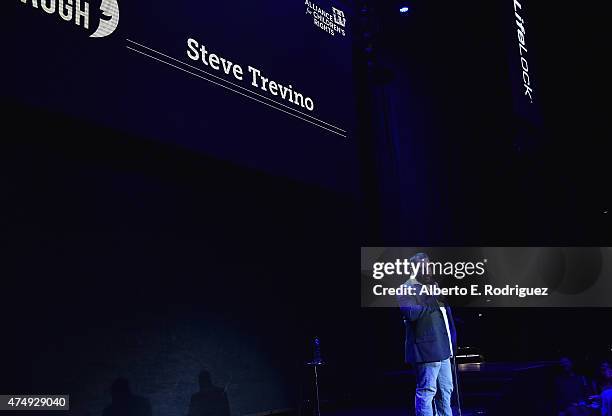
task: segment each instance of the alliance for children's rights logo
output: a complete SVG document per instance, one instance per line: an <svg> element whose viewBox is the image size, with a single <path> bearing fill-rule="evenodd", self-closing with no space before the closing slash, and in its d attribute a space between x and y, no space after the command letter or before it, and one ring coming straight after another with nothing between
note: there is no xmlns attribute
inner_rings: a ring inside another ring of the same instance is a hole
<svg viewBox="0 0 612 416"><path fill-rule="evenodd" d="M342 36L346 36L345 26L346 28L346 17L344 12L336 7L332 7L331 14L329 11L325 10L311 0L305 0L306 10L306 15L313 15L313 22L315 26L328 33L332 36L339 34Z"/></svg>
<svg viewBox="0 0 612 416"><path fill-rule="evenodd" d="M50 15L57 15L63 20L67 22L72 22L74 25L89 29L91 20L90 11L90 3L86 0L19 0L24 4L30 4L33 8L41 10ZM119 8L117 0L102 0L100 6L100 17L97 29L89 36L93 38L102 38L111 35L116 29L119 23Z"/></svg>

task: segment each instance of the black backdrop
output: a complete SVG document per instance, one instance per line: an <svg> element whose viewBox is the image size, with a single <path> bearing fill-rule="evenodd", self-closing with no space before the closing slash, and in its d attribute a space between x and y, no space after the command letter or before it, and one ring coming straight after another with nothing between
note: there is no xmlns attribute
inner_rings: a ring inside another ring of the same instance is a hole
<svg viewBox="0 0 612 416"><path fill-rule="evenodd" d="M233 415L294 406L300 393L298 373L308 356L308 342L323 315L335 307L333 278L352 263L351 244L358 231L354 201L308 186L244 170L177 149L96 128L76 120L11 104L4 108L8 127L20 128L20 135L9 135L3 143L2 162L3 294L3 316L12 333L10 342L4 343L6 391L66 391L72 393L74 414L98 414L109 401L110 382L121 376L128 378L136 392L150 398L157 414L185 414L189 396L197 390L197 375L203 368L210 372L216 385L226 387ZM23 120L35 114L39 121L34 125ZM84 128L91 132L85 144L81 133ZM62 137L50 144L48 137Z"/></svg>
<svg viewBox="0 0 612 416"><path fill-rule="evenodd" d="M362 105L358 118L371 118L371 126L357 132L363 151L360 158L366 212L378 215L362 217L361 200L277 175L271 176L171 145L67 116L57 109L40 109L9 98L3 102L3 137L1 150L4 320L11 333L3 347L7 390L74 392L76 414L96 414L109 401L108 386L115 377L128 376L136 392L150 398L159 413L183 414L200 370L207 367L217 385L228 386L230 405L237 415L289 405L299 396L299 367L308 354L308 338L320 334L334 379L333 392L369 390L382 370L401 368L401 328L395 311L359 311L357 289L351 298L350 278L360 245L497 244L609 245L609 218L602 213L610 205L602 111L595 99L601 94L596 51L601 39L594 9L542 6L532 11L540 32L539 82L546 128L526 147L513 118L505 38L500 26L486 16L504 16L488 2L465 4L441 1L415 4L407 20L397 16L395 4L383 2L376 13L383 29L377 44L378 63L393 74L388 84L364 71L357 74L358 95L373 98ZM463 338L481 346L492 360L555 358L562 348L582 353L590 344L605 345L609 336L600 328L610 311L521 311L485 313L485 321L466 311ZM568 37L564 19L570 11L579 31ZM578 317L580 335L567 336L568 323ZM585 64L568 66L568 50L578 55ZM578 80L579 89L566 87L569 79ZM358 55L356 69L367 67ZM474 81L483 85L475 94Z"/></svg>

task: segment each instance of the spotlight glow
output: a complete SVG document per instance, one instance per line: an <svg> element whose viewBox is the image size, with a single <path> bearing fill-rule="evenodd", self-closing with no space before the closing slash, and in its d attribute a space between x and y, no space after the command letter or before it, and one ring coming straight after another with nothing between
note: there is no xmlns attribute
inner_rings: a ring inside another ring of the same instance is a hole
<svg viewBox="0 0 612 416"><path fill-rule="evenodd" d="M405 6L403 6L399 9L400 13L404 14L408 13L409 9L409 7Z"/></svg>

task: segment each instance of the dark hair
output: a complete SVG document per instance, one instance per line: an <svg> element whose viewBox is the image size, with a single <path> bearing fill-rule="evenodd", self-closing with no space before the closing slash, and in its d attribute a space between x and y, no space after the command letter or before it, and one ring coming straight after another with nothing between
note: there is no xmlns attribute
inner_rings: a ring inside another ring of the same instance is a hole
<svg viewBox="0 0 612 416"><path fill-rule="evenodd" d="M409 259L411 263L416 263L424 261L428 261L429 259L428 255L425 253L419 252L421 253L417 253Z"/></svg>
<svg viewBox="0 0 612 416"><path fill-rule="evenodd" d="M111 386L111 393L114 395L125 395L130 394L130 390L129 381L125 378L119 378L115 380L114 380Z"/></svg>
<svg viewBox="0 0 612 416"><path fill-rule="evenodd" d="M202 370L199 374L198 380L199 382L200 387L204 387L209 386L212 384L211 376L208 370Z"/></svg>

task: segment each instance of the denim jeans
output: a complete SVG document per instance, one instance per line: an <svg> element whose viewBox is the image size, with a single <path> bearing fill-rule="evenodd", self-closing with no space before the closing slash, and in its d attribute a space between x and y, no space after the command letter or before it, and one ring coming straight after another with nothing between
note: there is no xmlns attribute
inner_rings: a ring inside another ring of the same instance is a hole
<svg viewBox="0 0 612 416"><path fill-rule="evenodd" d="M448 358L442 361L416 364L416 370L417 382L415 400L415 404L416 416L452 416L451 403L451 396L453 389L453 383L450 360ZM433 403L435 403L435 414L434 411Z"/></svg>

